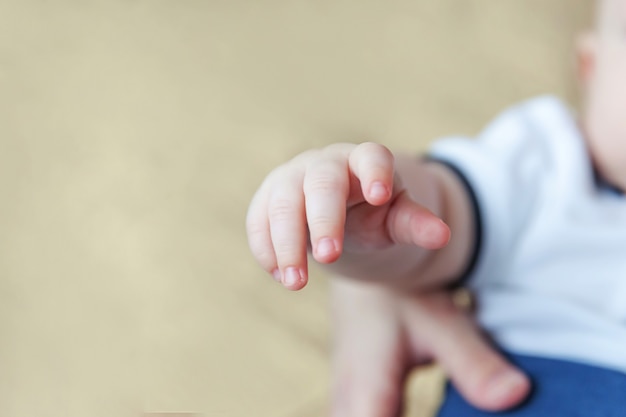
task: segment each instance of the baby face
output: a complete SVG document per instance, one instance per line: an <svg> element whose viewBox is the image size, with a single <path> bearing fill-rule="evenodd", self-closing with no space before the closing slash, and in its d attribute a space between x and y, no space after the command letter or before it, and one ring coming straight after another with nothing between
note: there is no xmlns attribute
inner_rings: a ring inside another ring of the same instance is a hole
<svg viewBox="0 0 626 417"><path fill-rule="evenodd" d="M580 54L581 72L584 84L586 100L583 117L583 124L588 137L590 151L599 171L611 182L623 190L626 190L626 0L601 0L598 26L595 32L588 35L581 47Z"/></svg>

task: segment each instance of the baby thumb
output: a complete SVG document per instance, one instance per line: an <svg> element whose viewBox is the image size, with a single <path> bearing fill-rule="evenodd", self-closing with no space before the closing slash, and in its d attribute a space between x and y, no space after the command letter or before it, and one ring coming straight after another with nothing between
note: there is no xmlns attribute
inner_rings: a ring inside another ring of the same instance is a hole
<svg viewBox="0 0 626 417"><path fill-rule="evenodd" d="M405 191L396 197L389 210L386 223L389 236L394 243L403 244L413 244L430 250L439 249L445 246L449 240L451 235L449 227L438 217L429 210L412 200Z"/></svg>

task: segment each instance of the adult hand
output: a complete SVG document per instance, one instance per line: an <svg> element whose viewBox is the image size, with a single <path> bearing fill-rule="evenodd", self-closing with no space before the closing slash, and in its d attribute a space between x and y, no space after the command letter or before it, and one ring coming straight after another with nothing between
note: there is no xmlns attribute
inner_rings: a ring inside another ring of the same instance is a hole
<svg viewBox="0 0 626 417"><path fill-rule="evenodd" d="M411 368L433 361L438 363L465 398L476 407L489 411L498 411L510 408L521 402L529 393L530 383L527 377L509 363L492 348L467 311L454 303L452 293L445 291L419 295L396 292L388 288L346 279L336 278L331 283L332 322L334 327L333 364L333 398L331 409L331 417L398 417L401 413L405 379Z"/></svg>

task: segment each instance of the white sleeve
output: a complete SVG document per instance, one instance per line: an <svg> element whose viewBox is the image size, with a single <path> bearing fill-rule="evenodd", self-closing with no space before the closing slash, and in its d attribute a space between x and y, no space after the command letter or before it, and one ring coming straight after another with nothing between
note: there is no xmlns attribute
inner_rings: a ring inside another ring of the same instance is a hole
<svg viewBox="0 0 626 417"><path fill-rule="evenodd" d="M523 105L504 113L475 139L463 138L445 138L434 143L428 154L429 159L440 161L453 168L467 186L476 206L478 228L476 253L472 264L463 279L475 290L491 281L501 279L506 273L514 252L515 245L527 222L531 219L541 192L546 173L553 164L550 155L549 145L539 132L535 131L533 125L525 116Z"/></svg>

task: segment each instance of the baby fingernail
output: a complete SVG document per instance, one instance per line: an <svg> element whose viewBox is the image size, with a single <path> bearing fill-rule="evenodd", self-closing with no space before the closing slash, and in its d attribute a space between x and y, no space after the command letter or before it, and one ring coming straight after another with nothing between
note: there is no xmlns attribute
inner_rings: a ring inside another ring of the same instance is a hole
<svg viewBox="0 0 626 417"><path fill-rule="evenodd" d="M289 267L287 268L286 268L284 273L283 284L289 287L293 286L300 282L302 278L300 273L297 268L293 267Z"/></svg>
<svg viewBox="0 0 626 417"><path fill-rule="evenodd" d="M334 255L337 249L335 244L333 240L329 238L323 238L318 242L316 250L317 255L325 257L326 256Z"/></svg>
<svg viewBox="0 0 626 417"><path fill-rule="evenodd" d="M371 185L370 190L370 197L374 198L379 199L387 197L389 193L387 187L381 182L375 182Z"/></svg>

